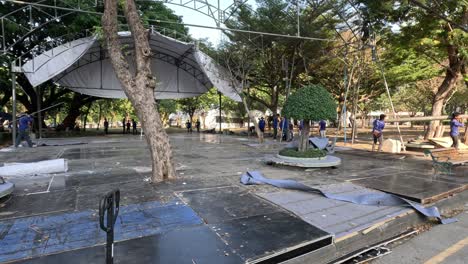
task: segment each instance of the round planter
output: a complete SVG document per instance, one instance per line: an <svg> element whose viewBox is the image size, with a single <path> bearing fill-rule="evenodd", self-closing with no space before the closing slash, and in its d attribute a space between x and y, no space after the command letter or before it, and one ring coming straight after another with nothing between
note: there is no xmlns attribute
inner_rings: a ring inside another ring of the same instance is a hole
<svg viewBox="0 0 468 264"><path fill-rule="evenodd" d="M309 158L295 157L285 156L278 154L276 156L281 159L286 160L296 161L296 160L301 162L312 161L321 160L326 158L326 156L318 158Z"/></svg>
<svg viewBox="0 0 468 264"><path fill-rule="evenodd" d="M283 156L278 154L269 161L275 164L282 165L297 167L310 168L333 167L335 167L341 164L341 159L332 155L328 155L324 157L318 158L299 158Z"/></svg>

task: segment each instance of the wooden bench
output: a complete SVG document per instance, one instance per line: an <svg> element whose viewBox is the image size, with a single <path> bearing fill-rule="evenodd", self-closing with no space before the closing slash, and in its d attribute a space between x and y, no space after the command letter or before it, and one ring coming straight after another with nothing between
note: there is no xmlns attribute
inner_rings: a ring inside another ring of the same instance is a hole
<svg viewBox="0 0 468 264"><path fill-rule="evenodd" d="M452 170L453 166L457 165L461 165L468 164L468 150L458 150L454 148L444 148L446 149L426 150L424 151L425 155L431 157L433 162L433 166L436 171L440 171L445 173L452 174Z"/></svg>

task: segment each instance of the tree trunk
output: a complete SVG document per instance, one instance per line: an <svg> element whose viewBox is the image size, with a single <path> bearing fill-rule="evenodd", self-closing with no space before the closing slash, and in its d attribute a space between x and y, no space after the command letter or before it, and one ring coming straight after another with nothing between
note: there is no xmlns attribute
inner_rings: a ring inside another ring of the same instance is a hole
<svg viewBox="0 0 468 264"><path fill-rule="evenodd" d="M75 122L78 117L81 113L79 108L70 108L68 113L66 117L65 117L63 121L63 125L64 129L68 128L73 129L75 125Z"/></svg>
<svg viewBox="0 0 468 264"><path fill-rule="evenodd" d="M308 148L309 144L310 124L310 121L308 120L304 120L303 125L303 127L301 131L301 134L299 142L299 146L298 150L301 152L305 152Z"/></svg>
<svg viewBox="0 0 468 264"><path fill-rule="evenodd" d="M122 52L122 46L118 39L117 0L104 0L104 14L102 18L102 23L109 56L115 72L120 82L125 93L131 102L141 122L141 126L145 133L145 137L149 146L152 160L152 182L156 182L175 177L175 171L172 159L172 151L166 131L164 130L154 97L154 90L156 85L156 81L153 77L150 66L151 62L151 50L149 45L148 32L142 25L134 0L126 0L124 7L124 12L131 32L134 40L135 52L136 73L134 77L129 70L129 66Z"/></svg>
<svg viewBox="0 0 468 264"><path fill-rule="evenodd" d="M99 111L97 123L97 127L96 130L99 130L100 128L100 123L102 116L102 101L100 101L98 105L99 107Z"/></svg>
<svg viewBox="0 0 468 264"><path fill-rule="evenodd" d="M69 108L67 115L64 119L63 122L64 129L68 128L72 129L74 128L76 119L80 116L81 112L81 107L86 104L92 102L97 99L97 97L93 97L86 95L75 93Z"/></svg>
<svg viewBox="0 0 468 264"><path fill-rule="evenodd" d="M256 133L257 133L257 135L259 143L263 143L264 141L264 136L260 129L257 121L249 109L247 102L244 95L243 97L241 94L243 105L244 103L244 107L249 116L249 118L253 121ZM248 128L249 130L249 127Z"/></svg>
<svg viewBox="0 0 468 264"><path fill-rule="evenodd" d="M458 47L454 45L450 44L450 40L447 40L447 50L449 63L449 67L447 68L445 77L442 83L438 88L436 92L433 100L432 109L432 116L442 116L443 107L447 100L451 95L456 86L456 82L461 74L462 68L465 63L465 58L459 55ZM441 121L431 121L429 127L425 136L425 140L426 139L433 137L440 122ZM463 19L465 23L468 18L468 14L466 10L464 17ZM448 31L451 31L450 27L447 24Z"/></svg>
<svg viewBox="0 0 468 264"><path fill-rule="evenodd" d="M441 93L437 93L433 100L431 116L441 116L443 111L444 101L447 98ZM425 138L425 139L432 138L435 136L436 130L439 125L440 125L440 121L438 120L433 120L431 121L430 122L429 127L426 133ZM454 87L455 81L456 80L446 81L448 82L444 81L439 89L440 92L442 89L453 89L453 87L448 87L450 84ZM445 86L445 88L442 88L442 86ZM444 79L449 79L447 77Z"/></svg>
<svg viewBox="0 0 468 264"><path fill-rule="evenodd" d="M201 117L202 119L203 129L206 129L206 115L204 112Z"/></svg>
<svg viewBox="0 0 468 264"><path fill-rule="evenodd" d="M87 109L84 115L83 124L83 131L86 131L87 120L90 110L92 106L92 102L91 101L88 105Z"/></svg>

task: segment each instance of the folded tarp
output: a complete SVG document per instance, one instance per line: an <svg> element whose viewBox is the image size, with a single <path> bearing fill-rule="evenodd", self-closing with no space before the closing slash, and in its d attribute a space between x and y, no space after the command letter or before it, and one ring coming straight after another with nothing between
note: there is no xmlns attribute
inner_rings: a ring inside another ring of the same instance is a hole
<svg viewBox="0 0 468 264"><path fill-rule="evenodd" d="M68 171L68 165L67 160L63 159L55 159L53 160L49 160L37 162L27 163L20 163L6 164L2 167L0 167L0 176L29 176L42 174L59 173Z"/></svg>
<svg viewBox="0 0 468 264"><path fill-rule="evenodd" d="M313 145L316 148L322 150L326 148L329 142L328 138L310 137L309 139L309 143Z"/></svg>
<svg viewBox="0 0 468 264"><path fill-rule="evenodd" d="M4 179L0 177L0 198L1 198L8 195L12 193L14 189L14 185L13 183L4 181Z"/></svg>
<svg viewBox="0 0 468 264"><path fill-rule="evenodd" d="M458 220L451 218L442 219L438 208L434 206L430 207L424 207L420 204L400 197L395 195L382 192L378 193L360 194L337 194L329 193L317 188L313 188L293 180L270 179L265 177L259 171L248 171L247 173L241 176L240 182L245 185L257 185L266 184L281 188L282 188L320 194L330 199L349 202L362 205L387 206L411 206L418 212L423 215L430 218L435 218L443 224L453 223Z"/></svg>

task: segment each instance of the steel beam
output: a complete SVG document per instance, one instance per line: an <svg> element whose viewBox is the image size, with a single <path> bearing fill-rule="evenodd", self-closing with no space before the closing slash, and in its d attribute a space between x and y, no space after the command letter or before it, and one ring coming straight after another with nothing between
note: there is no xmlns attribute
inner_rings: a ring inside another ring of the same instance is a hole
<svg viewBox="0 0 468 264"><path fill-rule="evenodd" d="M451 119L451 116L423 116L419 117L408 117L402 118L386 119L385 121L389 123L394 123L399 122L397 123L405 122L424 121L430 121L443 120L447 120ZM464 119L468 119L468 115L461 115L461 118Z"/></svg>

